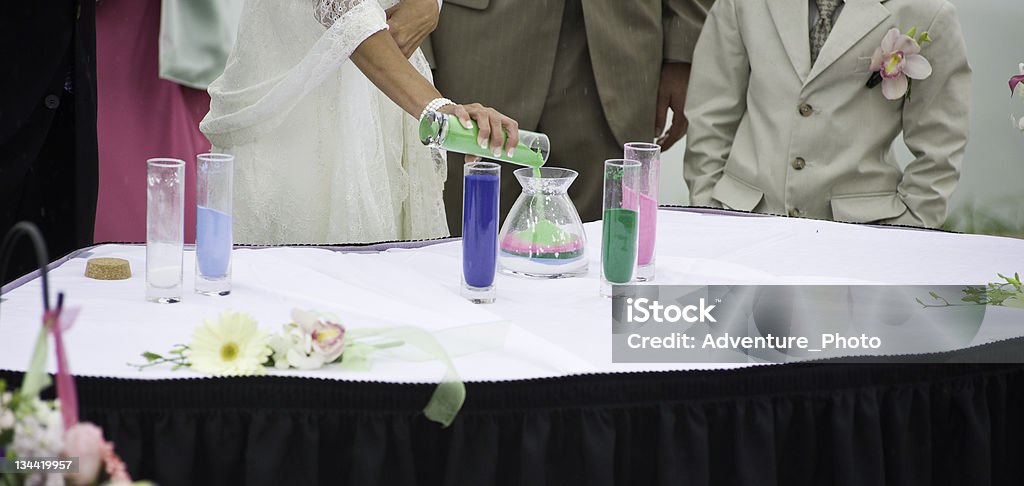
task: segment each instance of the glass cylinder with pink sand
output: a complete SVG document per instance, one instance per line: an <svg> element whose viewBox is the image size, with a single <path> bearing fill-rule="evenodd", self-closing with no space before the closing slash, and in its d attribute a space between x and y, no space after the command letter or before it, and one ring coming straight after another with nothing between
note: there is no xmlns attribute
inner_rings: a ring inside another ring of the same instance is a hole
<svg viewBox="0 0 1024 486"><path fill-rule="evenodd" d="M653 143L634 142L625 144L623 158L640 162L639 201L639 227L637 261L637 267L635 277L636 281L652 281L655 276L656 231L658 207L658 192L660 180L660 168L661 146Z"/></svg>

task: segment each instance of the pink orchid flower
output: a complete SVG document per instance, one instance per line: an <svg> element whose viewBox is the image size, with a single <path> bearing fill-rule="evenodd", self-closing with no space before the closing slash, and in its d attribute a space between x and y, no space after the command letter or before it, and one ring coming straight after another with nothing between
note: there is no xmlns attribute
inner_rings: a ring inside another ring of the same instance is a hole
<svg viewBox="0 0 1024 486"><path fill-rule="evenodd" d="M1011 97L1018 84L1024 83L1024 63L1019 64L1019 65L1020 74L1012 76L1009 81L1009 85L1011 92ZM1022 96L1024 96L1024 91L1022 91Z"/></svg>
<svg viewBox="0 0 1024 486"><path fill-rule="evenodd" d="M888 100L899 100L907 94L911 79L922 80L932 76L932 67L929 61L920 54L921 48L917 40L893 28L887 32L880 47L874 53L870 70L879 73L882 78L882 93Z"/></svg>
<svg viewBox="0 0 1024 486"><path fill-rule="evenodd" d="M327 316L315 312L296 309L292 311L292 318L305 335L312 355L322 359L322 364L330 363L336 360L343 352L346 344L345 335L345 328L341 324L334 322Z"/></svg>

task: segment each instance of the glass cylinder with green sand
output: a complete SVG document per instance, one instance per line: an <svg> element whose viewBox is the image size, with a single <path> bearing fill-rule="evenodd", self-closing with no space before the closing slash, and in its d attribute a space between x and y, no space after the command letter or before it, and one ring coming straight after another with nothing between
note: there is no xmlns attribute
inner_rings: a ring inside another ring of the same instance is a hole
<svg viewBox="0 0 1024 486"><path fill-rule="evenodd" d="M466 128L456 116L434 111L429 111L420 119L419 134L423 144L458 153L473 155L489 159L512 163L537 169L546 163L550 150L550 140L543 134L519 129L519 142L510 156L507 152L502 152L496 158L488 146L482 147L478 144L479 128L474 120L471 128ZM507 133L503 133L503 141L507 139Z"/></svg>
<svg viewBox="0 0 1024 486"><path fill-rule="evenodd" d="M633 279L635 270L638 247L639 199L639 189L641 164L634 160L615 159L605 161L604 175L601 266L601 295L610 297L614 285L629 284Z"/></svg>

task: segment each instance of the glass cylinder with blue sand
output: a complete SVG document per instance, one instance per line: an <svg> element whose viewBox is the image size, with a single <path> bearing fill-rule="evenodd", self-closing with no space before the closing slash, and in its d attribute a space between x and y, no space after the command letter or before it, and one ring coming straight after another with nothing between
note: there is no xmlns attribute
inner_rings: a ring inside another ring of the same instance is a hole
<svg viewBox="0 0 1024 486"><path fill-rule="evenodd" d="M496 297L495 278L497 266L500 181L500 165L488 162L472 162L464 164L463 225L462 250L463 250L462 295L474 303L493 303Z"/></svg>
<svg viewBox="0 0 1024 486"><path fill-rule="evenodd" d="M233 168L234 156L227 154L218 154L210 153L197 156L197 214L195 292L205 295L229 295L231 290L231 254L233 246L232 228Z"/></svg>

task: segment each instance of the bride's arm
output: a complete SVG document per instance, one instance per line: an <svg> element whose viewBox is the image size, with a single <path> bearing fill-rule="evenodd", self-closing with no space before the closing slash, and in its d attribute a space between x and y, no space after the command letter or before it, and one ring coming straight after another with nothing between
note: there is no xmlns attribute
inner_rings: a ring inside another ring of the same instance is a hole
<svg viewBox="0 0 1024 486"><path fill-rule="evenodd" d="M350 58L353 62L374 85L406 112L417 118L432 100L442 97L435 87L414 68L389 32L382 30L369 36L356 47ZM518 122L493 109L476 103L467 105L449 105L439 110L448 114L455 114L467 127L471 118L477 121L479 127L478 142L481 147L489 146L496 158L504 148L505 153L518 145ZM314 0L314 16L317 21L329 28L337 21L344 21L343 17L346 12L367 0ZM506 141L503 131L509 134Z"/></svg>
<svg viewBox="0 0 1024 486"><path fill-rule="evenodd" d="M379 31L362 42L352 54L351 59L355 64L374 85L405 111L411 115L418 118L429 102L442 96L435 87L416 70L399 49L394 39L385 31ZM478 143L482 147L489 145L496 158L502 149L507 152L518 145L518 122L493 109L476 103L467 105L450 105L443 107L440 111L457 116L465 124L469 123L470 118L476 120L479 127ZM508 140L504 139L503 130L509 133Z"/></svg>
<svg viewBox="0 0 1024 486"><path fill-rule="evenodd" d="M397 44L387 31L379 31L362 42L351 55L351 59L360 70L383 92L405 111L417 118L430 101L442 97L435 87L416 70L399 49Z"/></svg>

